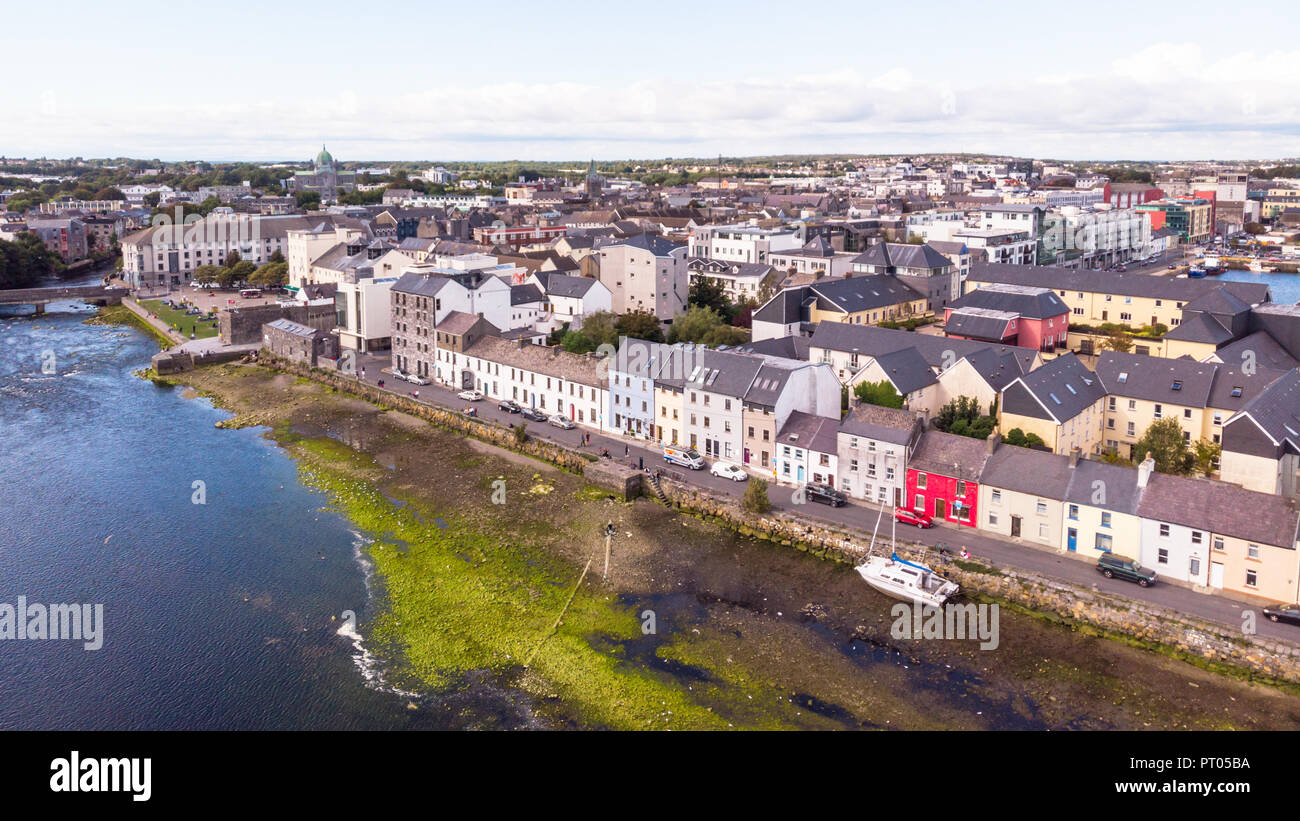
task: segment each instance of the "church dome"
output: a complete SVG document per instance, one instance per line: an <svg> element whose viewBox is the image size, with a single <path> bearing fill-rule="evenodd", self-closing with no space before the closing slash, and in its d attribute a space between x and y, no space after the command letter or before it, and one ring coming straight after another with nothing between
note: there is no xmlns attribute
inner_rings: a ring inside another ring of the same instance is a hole
<svg viewBox="0 0 1300 821"><path fill-rule="evenodd" d="M321 152L316 156L316 165L333 165L334 159L331 154L327 151L323 144Z"/></svg>

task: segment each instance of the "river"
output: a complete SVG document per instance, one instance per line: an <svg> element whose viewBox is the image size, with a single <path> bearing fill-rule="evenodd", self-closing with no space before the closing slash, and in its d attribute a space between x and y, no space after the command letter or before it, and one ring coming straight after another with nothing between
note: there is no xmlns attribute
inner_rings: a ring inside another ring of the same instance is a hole
<svg viewBox="0 0 1300 821"><path fill-rule="evenodd" d="M1267 274L1256 273L1244 270L1227 270L1218 278L1231 281L1262 282L1268 284L1273 302L1284 304L1294 304L1300 301L1300 274L1277 273Z"/></svg>
<svg viewBox="0 0 1300 821"><path fill-rule="evenodd" d="M562 698L537 707L556 683L518 675L513 661L486 675L459 676L451 687L424 687L371 658L338 619L352 609L363 633L379 608L367 539L324 495L304 482L294 459L261 428L217 429L232 414L186 391L134 377L156 348L146 334L125 326L84 324L92 310L64 303L37 317L0 313L0 440L0 601L103 604L103 649L86 651L79 641L0 641L0 729L277 729L522 728L540 726L620 726L628 707L591 722ZM595 669L608 683L677 698L701 722L724 712L737 726L938 727L1017 729L1194 726L1300 726L1300 697L1201 671L1173 660L1004 612L1002 650L988 654L960 641L898 645L889 638L890 601L868 590L850 569L762 542L742 539L643 502L618 509L619 529L635 539L615 553L617 597L592 587L566 622L626 626L627 613L653 607L663 621L662 635L633 639L611 633L562 637L574 670ZM402 482L445 495L480 486L503 470L527 484L536 464L481 454L426 427L411 432L423 456L404 450L388 468L394 494ZM573 542L546 556L540 519L507 536L514 569L483 601L491 604L528 586L562 600L582 564ZM428 571L447 598L501 570L492 553L502 545L467 540L459 556L479 569L432 562ZM304 422L315 409L306 406L295 422L302 435L347 441L336 426L354 424L346 414ZM578 478L558 474L552 480L571 508L602 518L573 499ZM467 616L468 659L490 643ZM517 504L518 515L562 509L556 498ZM664 715L649 726L674 726L677 715ZM530 615L549 625L553 610ZM55 373L41 372L52 352ZM610 668L605 655L626 659Z"/></svg>

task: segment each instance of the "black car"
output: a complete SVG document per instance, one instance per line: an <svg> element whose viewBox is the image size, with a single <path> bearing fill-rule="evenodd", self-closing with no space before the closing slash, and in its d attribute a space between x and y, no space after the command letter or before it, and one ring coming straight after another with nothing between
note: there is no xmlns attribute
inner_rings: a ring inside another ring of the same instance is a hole
<svg viewBox="0 0 1300 821"><path fill-rule="evenodd" d="M808 500L827 504L833 507L844 506L847 502L847 497L842 493L827 485L807 484L803 489Z"/></svg>
<svg viewBox="0 0 1300 821"><path fill-rule="evenodd" d="M520 413L523 418L532 421L545 422L548 420L548 416L544 413L534 408L528 407L520 409Z"/></svg>
<svg viewBox="0 0 1300 821"><path fill-rule="evenodd" d="M1138 583L1141 587L1147 587L1156 582L1156 573L1152 570L1143 567L1134 560L1108 552L1100 557L1095 568L1107 578L1119 578L1124 580Z"/></svg>
<svg viewBox="0 0 1300 821"><path fill-rule="evenodd" d="M498 409L513 414L521 412L521 408L518 404L511 400L504 400L498 403Z"/></svg>
<svg viewBox="0 0 1300 821"><path fill-rule="evenodd" d="M1270 621L1277 622L1286 622L1300 626L1300 604L1279 604L1263 608L1263 613Z"/></svg>

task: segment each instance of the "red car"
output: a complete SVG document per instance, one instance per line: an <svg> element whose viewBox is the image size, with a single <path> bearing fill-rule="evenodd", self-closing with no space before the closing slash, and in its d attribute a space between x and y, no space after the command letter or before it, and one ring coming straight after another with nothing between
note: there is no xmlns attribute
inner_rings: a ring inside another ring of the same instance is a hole
<svg viewBox="0 0 1300 821"><path fill-rule="evenodd" d="M933 527L934 523L932 517L926 514L900 508L895 511L895 519L901 523L913 525L919 528L926 528Z"/></svg>

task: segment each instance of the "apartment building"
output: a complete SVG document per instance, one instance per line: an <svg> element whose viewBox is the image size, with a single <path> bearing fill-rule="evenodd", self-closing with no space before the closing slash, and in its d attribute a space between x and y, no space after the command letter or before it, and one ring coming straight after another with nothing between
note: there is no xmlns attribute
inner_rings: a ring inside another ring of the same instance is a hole
<svg viewBox="0 0 1300 821"><path fill-rule="evenodd" d="M796 230L788 228L763 228L746 224L708 225L694 227L689 234L689 256L737 263L757 263L770 264L769 255L775 252L794 251L805 245Z"/></svg>
<svg viewBox="0 0 1300 821"><path fill-rule="evenodd" d="M961 295L960 269L951 260L930 246L892 243L877 243L852 261L853 272L893 276L922 295L925 301L924 311L938 312Z"/></svg>
<svg viewBox="0 0 1300 821"><path fill-rule="evenodd" d="M627 239L601 246L599 252L599 280L610 291L612 311L619 314L635 311L649 311L662 320L670 320L685 311L689 295L689 270L687 264L686 247L656 236L640 234Z"/></svg>
<svg viewBox="0 0 1300 821"><path fill-rule="evenodd" d="M1053 453L1067 454L1076 447L1084 454L1098 453L1102 445L1105 414L1106 391L1100 379L1073 354L1066 354L1013 381L1000 393L998 429L1003 432L1019 428L1026 434L1036 433Z"/></svg>

